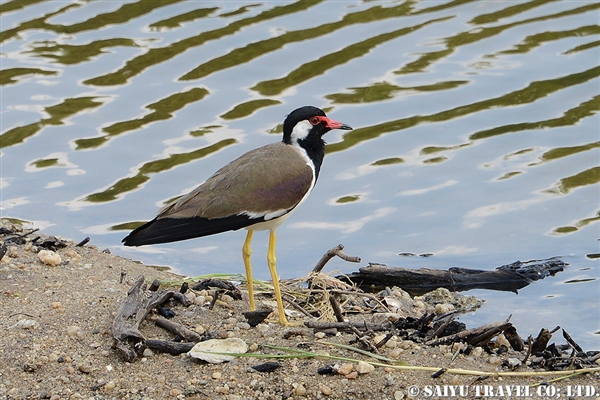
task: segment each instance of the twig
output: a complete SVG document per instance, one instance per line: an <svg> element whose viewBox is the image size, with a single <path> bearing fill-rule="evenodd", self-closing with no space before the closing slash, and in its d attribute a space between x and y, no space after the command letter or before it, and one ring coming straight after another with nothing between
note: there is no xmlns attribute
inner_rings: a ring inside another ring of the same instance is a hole
<svg viewBox="0 0 600 400"><path fill-rule="evenodd" d="M511 323L507 323L502 321L463 331L447 336L440 338L427 341L425 344L429 346L434 346L452 343L456 341L463 340L475 347L481 343L489 341L493 337L497 335L512 325Z"/></svg>
<svg viewBox="0 0 600 400"><path fill-rule="evenodd" d="M528 349L526 354L522 362L523 365L526 365L526 361L528 360L531 355L532 351L532 345L534 340L532 335L529 335L528 340Z"/></svg>
<svg viewBox="0 0 600 400"><path fill-rule="evenodd" d="M391 312L388 307L384 304L372 294L355 291L350 291L334 289L332 289L328 291L333 294L340 294L353 295L365 297L370 299L376 302L387 312ZM316 291L318 290L313 290Z"/></svg>
<svg viewBox="0 0 600 400"><path fill-rule="evenodd" d="M454 317L450 316L447 320L442 323L428 338L427 336L427 340L430 340L435 338L443 332L452 321L454 321Z"/></svg>
<svg viewBox="0 0 600 400"><path fill-rule="evenodd" d="M282 294L282 298L286 301L292 306L302 313L306 316L311 318L315 317L307 311L293 300L288 295L284 294Z"/></svg>
<svg viewBox="0 0 600 400"><path fill-rule="evenodd" d="M335 296L329 296L329 300L333 310L335 316L337 321L340 322L345 322L345 320L343 316L341 307L340 305L335 298Z"/></svg>
<svg viewBox="0 0 600 400"><path fill-rule="evenodd" d="M361 332L354 326L350 324L350 328L352 331L356 336L356 341L362 344L369 352L376 353L378 352L377 348L372 344L369 337L367 336L363 336ZM366 328L366 324L365 322L365 326Z"/></svg>
<svg viewBox="0 0 600 400"><path fill-rule="evenodd" d="M86 237L86 238L82 240L82 241L77 244L76 243L76 247L82 247L86 244L91 240L90 237Z"/></svg>
<svg viewBox="0 0 600 400"><path fill-rule="evenodd" d="M23 238L36 232L39 231L39 228L36 228L28 232L25 233L12 238L8 238L7 241L11 241Z"/></svg>
<svg viewBox="0 0 600 400"><path fill-rule="evenodd" d="M355 263L361 262L361 258L357 256L349 256L343 252L344 247L341 243L339 245L327 251L318 262L314 268L312 272L315 273L319 273L324 267L329 260L335 256L337 256L343 260L350 262L357 262Z"/></svg>
<svg viewBox="0 0 600 400"><path fill-rule="evenodd" d="M391 323L387 324L368 324L361 322L331 322L309 321L305 321L304 323L306 327L316 329L318 330L335 329L346 331L352 330L351 326L357 328L361 328L368 329L374 331L383 331L387 330L391 328Z"/></svg>
<svg viewBox="0 0 600 400"><path fill-rule="evenodd" d="M215 292L212 300L208 308L209 310L213 310L214 307L221 293L219 290L215 290Z"/></svg>
<svg viewBox="0 0 600 400"><path fill-rule="evenodd" d="M393 332L388 332L384 338L382 340L375 344L375 348L378 349L379 349L385 345L393 336Z"/></svg>
<svg viewBox="0 0 600 400"><path fill-rule="evenodd" d="M579 346L563 328L563 336L568 343L576 350L579 352L583 352L582 348Z"/></svg>
<svg viewBox="0 0 600 400"><path fill-rule="evenodd" d="M441 368L436 372L431 375L431 378L437 378L446 372L448 370L445 368Z"/></svg>

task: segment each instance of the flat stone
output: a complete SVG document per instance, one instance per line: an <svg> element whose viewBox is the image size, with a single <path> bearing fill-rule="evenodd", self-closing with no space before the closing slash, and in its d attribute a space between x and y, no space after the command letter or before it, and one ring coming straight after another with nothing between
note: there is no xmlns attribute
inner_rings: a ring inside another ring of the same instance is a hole
<svg viewBox="0 0 600 400"><path fill-rule="evenodd" d="M247 344L242 340L238 338L228 338L226 339L212 339L198 343L187 353L192 357L204 360L210 363L217 364L224 362L233 360L236 356L220 354L213 354L216 353L245 353L249 350Z"/></svg>

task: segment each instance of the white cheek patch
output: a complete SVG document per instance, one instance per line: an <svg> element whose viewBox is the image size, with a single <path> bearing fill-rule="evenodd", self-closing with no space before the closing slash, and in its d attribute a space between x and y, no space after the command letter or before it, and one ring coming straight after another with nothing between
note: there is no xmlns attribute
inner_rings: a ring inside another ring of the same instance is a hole
<svg viewBox="0 0 600 400"><path fill-rule="evenodd" d="M299 140L306 139L306 138L313 127L313 125L309 122L306 120L302 120L295 125L292 131L291 136L292 143L297 143L298 141Z"/></svg>

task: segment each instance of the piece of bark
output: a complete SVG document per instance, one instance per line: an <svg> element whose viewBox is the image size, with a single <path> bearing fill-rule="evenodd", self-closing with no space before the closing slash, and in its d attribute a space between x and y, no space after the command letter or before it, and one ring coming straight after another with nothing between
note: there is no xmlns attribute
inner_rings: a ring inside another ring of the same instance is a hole
<svg viewBox="0 0 600 400"><path fill-rule="evenodd" d="M243 315L246 319L251 327L255 327L256 326L263 321L272 313L272 309L268 308L266 309L257 310L253 311L243 312Z"/></svg>
<svg viewBox="0 0 600 400"><path fill-rule="evenodd" d="M523 341L520 336L519 336L515 327L513 326L512 326L506 329L505 328L504 334L509 343L510 343L513 350L517 351L521 351L524 349L524 345Z"/></svg>
<svg viewBox="0 0 600 400"><path fill-rule="evenodd" d="M480 327L467 330L451 335L425 342L426 345L435 346L440 345L451 344L458 341L463 341L475 347L486 344L494 337L501 333L513 325L508 322L502 321L484 325Z"/></svg>
<svg viewBox="0 0 600 400"><path fill-rule="evenodd" d="M241 300L243 297L240 289L230 282L225 280L219 279L209 278L201 281L194 285L192 289L197 291L204 290L210 290L211 288L215 288L222 289L226 291L225 293L232 297L235 300Z"/></svg>
<svg viewBox="0 0 600 400"><path fill-rule="evenodd" d="M272 372L278 368L281 367L281 364L277 362L267 362L260 364L250 367L254 370L258 372Z"/></svg>
<svg viewBox="0 0 600 400"><path fill-rule="evenodd" d="M162 304L169 299L174 298L184 305L187 306L191 304L187 298L182 294L178 292L170 290L163 290L152 292L146 291L145 279L142 274L137 279L128 292L126 297L121 304L113 322L112 331L116 348L126 361L134 361L143 351L146 347L146 339L139 330L139 325L154 308ZM131 346L127 345L131 342Z"/></svg>
<svg viewBox="0 0 600 400"><path fill-rule="evenodd" d="M568 343L577 351L579 352L583 352L583 350L571 337L563 328L563 336Z"/></svg>
<svg viewBox="0 0 600 400"><path fill-rule="evenodd" d="M153 350L156 350L173 355L177 355L188 352L194 347L196 343L188 342L178 342L163 340L148 339L146 342L146 347Z"/></svg>
<svg viewBox="0 0 600 400"><path fill-rule="evenodd" d="M337 321L340 322L345 322L345 321L340 304L339 304L335 298L335 296L330 296L329 298L331 307L332 307L335 316Z"/></svg>
<svg viewBox="0 0 600 400"><path fill-rule="evenodd" d="M530 345L532 349L530 353L535 354L543 352L546 348L548 343L553 335L546 328L542 328L539 333L537 337Z"/></svg>
<svg viewBox="0 0 600 400"><path fill-rule="evenodd" d="M199 342L202 340L202 336L196 332L178 323L162 318L158 318L155 322L156 325L169 331L177 335L190 342Z"/></svg>

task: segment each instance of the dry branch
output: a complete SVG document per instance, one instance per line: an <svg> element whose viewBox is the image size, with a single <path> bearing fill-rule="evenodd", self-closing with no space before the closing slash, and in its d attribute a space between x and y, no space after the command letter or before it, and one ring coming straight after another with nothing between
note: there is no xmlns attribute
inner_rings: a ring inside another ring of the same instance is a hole
<svg viewBox="0 0 600 400"><path fill-rule="evenodd" d="M391 323L387 324L378 324L362 322L329 322L309 321L305 321L305 326L320 331L331 329L336 329L340 331L352 331L352 327L359 329L369 330L376 331L385 331L391 329L392 325Z"/></svg>
<svg viewBox="0 0 600 400"><path fill-rule="evenodd" d="M344 247L341 243L339 245L327 251L318 262L314 268L312 272L315 273L319 273L324 267L329 260L335 256L337 256L346 261L351 262L361 262L361 258L357 256L349 256L343 252Z"/></svg>
<svg viewBox="0 0 600 400"><path fill-rule="evenodd" d="M116 347L126 361L130 362L136 359L138 355L146 348L146 340L139 330L139 325L154 308L173 298L186 306L190 305L189 300L182 294L178 292L170 290L163 290L152 292L146 291L145 278L141 274L129 290L125 299L122 303L113 322L112 332L116 343ZM128 347L128 342L132 344Z"/></svg>

